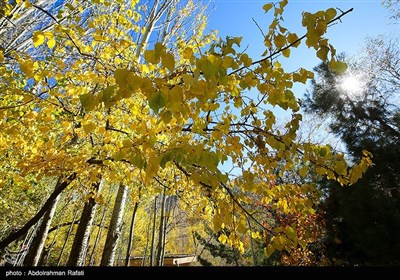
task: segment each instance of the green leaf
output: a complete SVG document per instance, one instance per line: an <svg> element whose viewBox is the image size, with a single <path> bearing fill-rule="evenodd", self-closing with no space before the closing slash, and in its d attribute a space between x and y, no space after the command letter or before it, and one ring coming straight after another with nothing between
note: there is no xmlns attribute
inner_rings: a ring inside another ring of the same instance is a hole
<svg viewBox="0 0 400 280"><path fill-rule="evenodd" d="M149 105L152 110L157 114L158 114L159 110L165 106L166 102L166 100L164 94L159 91L151 98L150 102L149 100Z"/></svg>

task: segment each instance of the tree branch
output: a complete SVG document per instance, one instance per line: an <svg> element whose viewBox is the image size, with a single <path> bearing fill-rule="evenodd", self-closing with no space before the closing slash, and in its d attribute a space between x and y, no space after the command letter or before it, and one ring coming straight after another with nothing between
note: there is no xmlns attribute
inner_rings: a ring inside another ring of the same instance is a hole
<svg viewBox="0 0 400 280"><path fill-rule="evenodd" d="M269 55L259 60L255 61L251 64L251 66L254 65L259 64L263 62L272 58L283 51L290 48L294 45L301 41L308 36L306 34L296 40L290 44L284 47L277 50ZM340 15L328 22L328 25L331 24L336 21L341 20L342 17L349 13L353 11L353 8L350 9L340 14ZM243 66L235 70L228 74L228 76L232 75L241 71L247 68L249 68L245 66Z"/></svg>
<svg viewBox="0 0 400 280"><path fill-rule="evenodd" d="M46 201L40 210L36 214L36 215L29 220L23 227L17 230L13 231L6 237L0 241L0 251L5 249L8 245L22 236L27 233L30 228L37 223L44 214L48 211L51 206L54 199L56 199L59 194L76 178L77 174L73 172L67 179L62 182L58 182L53 192Z"/></svg>

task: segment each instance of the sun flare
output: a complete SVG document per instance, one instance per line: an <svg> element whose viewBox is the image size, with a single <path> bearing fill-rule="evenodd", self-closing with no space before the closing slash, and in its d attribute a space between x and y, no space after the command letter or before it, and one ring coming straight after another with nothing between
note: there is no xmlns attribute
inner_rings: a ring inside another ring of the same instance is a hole
<svg viewBox="0 0 400 280"><path fill-rule="evenodd" d="M353 98L357 98L361 96L365 88L365 81L362 76L363 75L352 73L351 72L340 78L337 82L337 84L341 91L349 97Z"/></svg>

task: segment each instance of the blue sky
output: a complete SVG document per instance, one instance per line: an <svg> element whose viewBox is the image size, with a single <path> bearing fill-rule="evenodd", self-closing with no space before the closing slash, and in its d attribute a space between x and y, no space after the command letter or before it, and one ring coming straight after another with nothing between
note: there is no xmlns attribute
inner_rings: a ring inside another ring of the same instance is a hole
<svg viewBox="0 0 400 280"><path fill-rule="evenodd" d="M389 34L398 33L399 25L390 24L389 14L387 9L383 7L380 0L360 0L356 1L340 0L336 1L328 0L312 1L314 0L289 0L284 16L285 21L283 25L290 30L296 32L299 36L304 34L304 30L301 24L301 15L302 11L306 11L315 12L319 10L325 10L331 7L340 9L344 11L354 7L354 11L342 18L342 23L332 26L328 31L327 37L336 48L338 52L344 52L349 55L353 55L360 51L365 37L369 36L373 37L382 34ZM253 17L265 32L267 29L273 15L264 13L262 6L271 1L245 0L213 0L210 7L214 7L214 12L210 15L208 28L219 30L219 35L224 38L226 35L235 36L243 36L242 47L248 46L248 52L252 55L253 59L259 59L264 50L263 39L261 33L252 19ZM279 59L288 70L293 70L303 67L310 69L317 65L320 61L315 55L313 49L307 49L307 47L300 47L296 50L292 50L292 55L288 60L284 59Z"/></svg>
<svg viewBox="0 0 400 280"><path fill-rule="evenodd" d="M356 55L362 48L365 38L381 35L400 35L399 26L391 23L388 10L382 6L381 0L339 0L335 1L327 0L314 1L310 0L289 0L284 15L284 26L292 32L296 32L299 36L304 35L305 31L301 24L302 15L303 11L315 12L333 7L345 11L353 7L354 11L342 18L342 22L330 27L326 36L339 52L344 52L350 56ZM212 0L211 5L214 9L209 18L208 28L212 30L218 30L221 37L232 36L243 36L241 49L248 47L247 51L255 61L259 59L264 51L263 36L252 18L254 18L264 31L268 30L268 26L272 19L272 14L264 13L262 6L271 1L241 0ZM303 46L291 50L291 56L288 60L280 56L279 60L288 72L303 67L310 70L321 62L316 56L314 50ZM308 87L304 85L296 84L293 89L296 96L301 98ZM334 143L338 140L326 140L341 151L345 149ZM278 119L286 118L284 112L276 112ZM326 139L325 132L314 137L321 137L324 143ZM227 171L230 164L225 164Z"/></svg>

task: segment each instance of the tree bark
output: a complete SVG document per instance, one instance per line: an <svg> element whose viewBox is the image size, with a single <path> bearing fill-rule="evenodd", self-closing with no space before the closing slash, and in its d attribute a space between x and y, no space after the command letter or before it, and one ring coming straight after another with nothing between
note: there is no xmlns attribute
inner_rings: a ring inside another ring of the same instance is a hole
<svg viewBox="0 0 400 280"><path fill-rule="evenodd" d="M96 212L97 204L94 198L92 196L84 206L80 220L75 236L71 250L69 258L67 262L67 266L83 266L84 264L85 253L87 248L92 224ZM100 193L103 185L103 181L101 178L100 181L94 184L94 192Z"/></svg>
<svg viewBox="0 0 400 280"><path fill-rule="evenodd" d="M72 232L74 224L75 224L75 220L77 217L79 210L76 206L76 210L74 214L72 222L70 223L70 227L67 234L66 238L64 242L57 261L57 266L60 266L60 264L64 250L65 250L67 243Z"/></svg>
<svg viewBox="0 0 400 280"><path fill-rule="evenodd" d="M131 255L132 246L133 242L133 235L134 231L135 219L137 211L139 204L139 202L135 202L133 211L131 219L131 222L129 236L128 244L125 261L125 266L129 266L129 262Z"/></svg>
<svg viewBox="0 0 400 280"><path fill-rule="evenodd" d="M30 228L37 223L44 214L50 209L53 202L56 197L75 179L77 174L73 172L66 180L61 182L59 181L56 186L53 192L46 201L42 207L23 227L18 230L11 232L7 237L0 241L0 251L4 250L8 245L22 236L27 233Z"/></svg>
<svg viewBox="0 0 400 280"><path fill-rule="evenodd" d="M162 253L163 243L164 238L163 237L164 230L165 214L165 203L166 197L165 192L166 188L163 188L163 193L161 199L161 205L160 222L158 230L158 241L156 249L155 267L156 266L160 266L162 263L161 257Z"/></svg>
<svg viewBox="0 0 400 280"><path fill-rule="evenodd" d="M156 213L157 205L157 195L154 200L153 218L152 236L152 238L150 250L150 266L153 266L154 260L154 252L155 234L156 221L156 217L157 211Z"/></svg>
<svg viewBox="0 0 400 280"><path fill-rule="evenodd" d="M106 241L102 256L101 262L100 266L112 266L114 262L115 254L119 238L121 234L122 221L124 212L128 188L125 185L121 184L119 186L117 195L109 227L108 229Z"/></svg>
<svg viewBox="0 0 400 280"><path fill-rule="evenodd" d="M141 266L145 266L147 257L148 247L149 243L150 227L152 218L150 215L149 220L147 225L146 234L146 243L143 255L143 257L142 261Z"/></svg>
<svg viewBox="0 0 400 280"><path fill-rule="evenodd" d="M111 199L112 195L110 190L108 197L106 206L104 208L100 222L98 226L99 226L99 228L96 237L93 247L89 262L89 266L92 266L94 261L94 257L97 246L98 243L102 235L102 233L103 225L108 208L107 206L110 204Z"/></svg>
<svg viewBox="0 0 400 280"><path fill-rule="evenodd" d="M39 262L45 243L47 238L49 229L57 207L57 203L59 199L60 195L53 200L49 210L45 214L42 219L42 221L36 234L29 248L29 250L25 258L24 263L25 266L37 266Z"/></svg>

